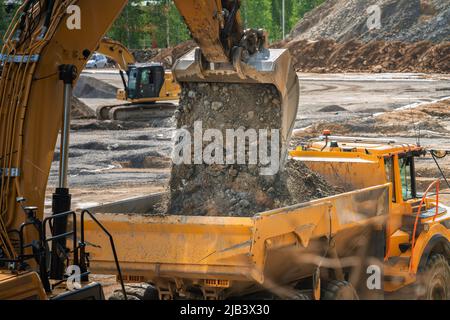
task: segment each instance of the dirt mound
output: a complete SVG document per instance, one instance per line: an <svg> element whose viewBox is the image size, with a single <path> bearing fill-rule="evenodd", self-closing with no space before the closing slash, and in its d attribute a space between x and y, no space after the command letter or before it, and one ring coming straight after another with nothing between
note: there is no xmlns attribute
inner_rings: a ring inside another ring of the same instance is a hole
<svg viewBox="0 0 450 320"><path fill-rule="evenodd" d="M325 128L332 131L333 135L361 135L371 134L378 135L412 137L419 135L423 137L434 138L441 138L450 137L450 99L446 99L431 103L427 103L412 105L387 112L376 114L370 117L359 119L352 119L339 123L324 121L319 122L301 131L296 131L295 138L311 138L319 136Z"/></svg>
<svg viewBox="0 0 450 320"><path fill-rule="evenodd" d="M315 197L322 197L333 192L333 188L322 179L310 171L302 164L292 160L287 163L286 170L277 171L269 175L263 175L261 170L263 166L260 161L249 164L250 154L249 150L253 147L261 147L260 140L252 144L247 140L244 145L245 164L230 164L225 160L230 154L222 144L209 153L223 160L222 164L217 162L210 164L205 163L205 154L211 140L203 141L203 161L198 164L176 164L172 166L169 188L170 197L167 210L169 214L224 216L251 216L256 213L296 203L307 201ZM227 130L255 129L257 133L261 129L281 129L281 103L278 91L271 85L204 83L184 84L180 100L180 107L177 114L177 128L184 128L189 132L191 137L195 137L195 121L202 120L202 130L213 129L222 134L224 145L228 143ZM276 151L277 144L272 145L272 139L268 139L269 155ZM234 150L234 156L238 155L235 144L230 150ZM191 143L188 150L192 152Z"/></svg>
<svg viewBox="0 0 450 320"><path fill-rule="evenodd" d="M287 187L289 194L289 198L282 204L285 206L296 204L333 195L343 190L329 184L322 176L315 172L310 170L304 163L293 159L288 159L286 166L285 178L287 181Z"/></svg>
<svg viewBox="0 0 450 320"><path fill-rule="evenodd" d="M346 109L340 106L336 105L328 105L330 106L326 106L318 110L320 112L342 112L347 111Z"/></svg>
<svg viewBox="0 0 450 320"><path fill-rule="evenodd" d="M290 39L305 40L333 39L339 42L344 42L355 39L367 42L373 40L380 40L414 42L428 40L433 42L450 41L450 0L372 0L368 1L354 0L329 0L305 15L293 29L290 35ZM380 28L369 30L367 21L373 16L373 11L367 11L371 5L377 5L381 11Z"/></svg>
<svg viewBox="0 0 450 320"><path fill-rule="evenodd" d="M162 155L155 152L154 155L142 154L127 156L126 159L119 159L115 161L119 164L121 168L136 168L140 169L145 168L170 168L171 164L171 159L168 157Z"/></svg>
<svg viewBox="0 0 450 320"><path fill-rule="evenodd" d="M153 61L152 59L157 55L164 49L156 48L153 48L149 49L139 49L131 50L132 53L136 61L136 62L141 63L150 62L148 61Z"/></svg>
<svg viewBox="0 0 450 320"><path fill-rule="evenodd" d="M116 98L117 89L118 88L106 82L90 76L81 75L78 80L72 94L78 98L93 98L112 99Z"/></svg>
<svg viewBox="0 0 450 320"><path fill-rule="evenodd" d="M428 41L413 43L374 41L368 43L352 40L343 43L339 43L333 40L321 40L317 41L299 40L280 42L273 47L281 47L289 49L294 58L294 66L298 71L307 72L346 72L350 71L359 72L425 72L446 73L450 73L450 42L445 42L438 44L434 44Z"/></svg>
<svg viewBox="0 0 450 320"><path fill-rule="evenodd" d="M96 117L96 115L94 111L81 101L77 98L73 96L71 99L71 115L73 119L91 119Z"/></svg>
<svg viewBox="0 0 450 320"><path fill-rule="evenodd" d="M195 42L191 40L179 44L172 48L160 49L137 50L133 53L138 62L159 62L163 64L167 68L171 68L174 62L179 58L191 50L196 47Z"/></svg>

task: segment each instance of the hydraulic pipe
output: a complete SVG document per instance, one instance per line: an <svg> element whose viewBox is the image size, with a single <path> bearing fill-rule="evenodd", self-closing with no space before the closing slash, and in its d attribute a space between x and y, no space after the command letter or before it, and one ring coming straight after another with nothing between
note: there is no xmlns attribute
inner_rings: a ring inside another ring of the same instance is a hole
<svg viewBox="0 0 450 320"><path fill-rule="evenodd" d="M55 215L70 211L71 207L71 196L68 187L67 174L68 176L68 160L70 133L70 114L73 83L76 78L77 72L75 65L61 65L59 68L59 75L64 85L64 100L63 121L61 129L60 154L59 177L58 187L53 195L52 204L52 213ZM65 238L60 238L52 241L51 267L50 272L50 278L58 280L62 280L65 272L65 263L68 253ZM67 229L67 216L60 216L54 219L52 236L54 237L66 233Z"/></svg>
<svg viewBox="0 0 450 320"><path fill-rule="evenodd" d="M60 152L59 177L59 182L58 184L59 188L67 188L68 186L67 178L68 172L68 158L70 135L70 127L71 117L70 110L71 106L72 88L72 83L64 83L64 104L63 119L63 123L61 131Z"/></svg>

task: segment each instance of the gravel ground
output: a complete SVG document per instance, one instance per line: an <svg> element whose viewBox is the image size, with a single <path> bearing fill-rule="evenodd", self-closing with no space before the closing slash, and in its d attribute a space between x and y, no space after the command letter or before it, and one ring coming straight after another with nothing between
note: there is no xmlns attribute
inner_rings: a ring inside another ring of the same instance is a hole
<svg viewBox="0 0 450 320"><path fill-rule="evenodd" d="M332 39L342 42L350 40L360 40L365 41L380 40L414 42L425 40L437 42L450 40L450 0L328 0L322 5L308 13L294 28L290 35L290 39L307 39L311 40L326 39ZM369 31L367 25L369 15L366 10L373 5L378 5L381 10L381 28Z"/></svg>

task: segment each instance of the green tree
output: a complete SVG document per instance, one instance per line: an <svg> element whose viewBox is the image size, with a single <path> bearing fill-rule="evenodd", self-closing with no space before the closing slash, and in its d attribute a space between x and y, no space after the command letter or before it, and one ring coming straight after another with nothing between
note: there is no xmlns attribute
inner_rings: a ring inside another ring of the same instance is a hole
<svg viewBox="0 0 450 320"><path fill-rule="evenodd" d="M134 49L139 48L147 48L153 46L163 47L175 45L190 38L189 32L184 22L172 0L155 0L149 1L131 0L113 26L108 35L112 38L122 42L130 48ZM276 41L282 39L282 0L241 0L241 17L246 28L262 28L268 31L270 41ZM285 30L287 35L301 18L308 12L326 0L285 0Z"/></svg>
<svg viewBox="0 0 450 320"><path fill-rule="evenodd" d="M282 39L282 32L283 28L282 23L282 0L242 0L241 5L242 18L246 28L263 28L269 32L269 39L272 41L276 41ZM326 0L285 0L285 31L287 35L302 17L308 12L325 1Z"/></svg>
<svg viewBox="0 0 450 320"><path fill-rule="evenodd" d="M140 36L143 31L143 11L140 4L141 1L135 0L130 0L120 16L115 22L113 26L109 31L108 36L123 43L127 46L131 48L135 48L139 47L140 40Z"/></svg>
<svg viewBox="0 0 450 320"><path fill-rule="evenodd" d="M272 34L274 26L275 25L272 19L271 13L272 7L272 1L270 0L253 1L243 0L241 4L241 16L245 28L262 28L269 32L269 36L271 39L274 35Z"/></svg>
<svg viewBox="0 0 450 320"><path fill-rule="evenodd" d="M172 0L160 0L148 1L145 3L135 0L129 2L120 16L116 21L107 35L112 38L121 42L133 49L150 47L154 45L161 47L172 46L177 44L190 38L188 30L181 17Z"/></svg>
<svg viewBox="0 0 450 320"><path fill-rule="evenodd" d="M190 33L185 23L178 10L172 1L170 1L170 8L169 13L170 21L169 28L171 36L170 39L170 44L171 46L190 39Z"/></svg>
<svg viewBox="0 0 450 320"><path fill-rule="evenodd" d="M1 16L0 23L0 45L4 44L3 43L3 38L15 13L19 6L19 4L17 3L11 3L7 4L4 0L0 0L0 18Z"/></svg>
<svg viewBox="0 0 450 320"><path fill-rule="evenodd" d="M147 5L147 10L148 14L146 20L146 24L152 24L154 27L152 31L152 40L157 43L159 47L173 46L190 38L189 32L176 7L172 0L160 0L158 1L152 1L152 3Z"/></svg>
<svg viewBox="0 0 450 320"><path fill-rule="evenodd" d="M8 20L4 18L6 15L5 4L2 2L0 2L0 17L1 15L2 19L0 19L0 34L3 35L5 34L7 26ZM0 39L0 41L3 41L3 39Z"/></svg>

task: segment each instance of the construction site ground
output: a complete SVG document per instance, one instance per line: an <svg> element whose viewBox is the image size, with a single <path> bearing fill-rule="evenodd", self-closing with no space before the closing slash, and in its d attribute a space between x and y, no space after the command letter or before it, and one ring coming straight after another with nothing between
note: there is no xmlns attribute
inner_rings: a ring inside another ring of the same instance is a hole
<svg viewBox="0 0 450 320"><path fill-rule="evenodd" d="M329 128L336 134L354 135L372 137L387 137L406 142L415 143L419 125L422 145L450 149L450 116L448 112L450 104L450 89L450 75L416 74L353 73L343 74L323 74L299 73L300 87L300 101L295 128L300 129L292 143L298 143L319 135L322 129ZM165 190L170 174L172 139L175 122L170 119L159 119L143 122L125 122L101 121L94 119L73 119L71 137L69 181L73 198L73 208L86 207ZM117 70L98 70L83 72L82 79L89 76L88 83L96 89L80 100L94 111L98 105L116 104L114 97L115 90L120 86L121 81ZM432 159L428 156L418 163L419 186L423 187L439 174ZM59 148L57 143L47 191L46 207L50 209L51 195L57 182L58 170ZM433 104L437 111L428 116L416 110ZM450 156L440 161L443 169L450 177ZM75 95L79 94L80 87L75 89ZM96 94L102 98L92 98ZM78 83L85 83L86 78Z"/></svg>

